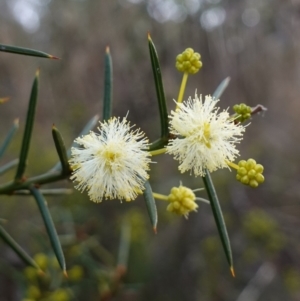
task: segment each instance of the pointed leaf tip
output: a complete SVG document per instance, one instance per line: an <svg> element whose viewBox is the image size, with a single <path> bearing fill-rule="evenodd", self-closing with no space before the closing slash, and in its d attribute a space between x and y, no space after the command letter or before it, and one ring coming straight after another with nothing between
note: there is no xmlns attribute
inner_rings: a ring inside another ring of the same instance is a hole
<svg viewBox="0 0 300 301"><path fill-rule="evenodd" d="M108 46L106 48L105 58L104 75L104 87L103 108L103 120L108 120L112 115L113 92L113 71L112 58L109 50L110 50Z"/></svg>
<svg viewBox="0 0 300 301"><path fill-rule="evenodd" d="M157 227L153 227L154 234L157 234Z"/></svg>
<svg viewBox="0 0 300 301"><path fill-rule="evenodd" d="M108 46L106 46L106 53L109 54L110 52L110 47Z"/></svg>
<svg viewBox="0 0 300 301"><path fill-rule="evenodd" d="M37 269L37 270L41 270L37 263L25 252L22 248L6 231L1 225L0 228L0 239L2 239L18 256L28 265Z"/></svg>
<svg viewBox="0 0 300 301"><path fill-rule="evenodd" d="M0 51L17 54L24 55L39 57L51 59L58 59L58 58L54 56L44 52L28 48L13 46L0 44Z"/></svg>
<svg viewBox="0 0 300 301"><path fill-rule="evenodd" d="M22 141L21 149L19 158L19 162L17 170L15 177L15 182L19 182L22 181L23 175L25 171L27 164L27 160L32 134L34 123L35 114L38 95L38 85L39 81L38 79L39 73L39 69L37 69L35 77L32 85L27 112L27 114L25 128Z"/></svg>
<svg viewBox="0 0 300 301"><path fill-rule="evenodd" d="M161 129L161 138L166 141L168 141L169 136L169 132L168 111L166 101L163 84L162 77L161 69L156 49L154 44L149 33L148 40L149 38L148 43L150 55L151 64L153 73L154 80L156 93L157 97L159 110Z"/></svg>
<svg viewBox="0 0 300 301"><path fill-rule="evenodd" d="M68 160L68 156L63 139L58 129L53 125L52 130L52 134L56 149L57 152L59 157L62 168L62 172L66 174L66 175L69 174L70 170L70 166Z"/></svg>
<svg viewBox="0 0 300 301"><path fill-rule="evenodd" d="M35 199L43 220L46 229L50 240L51 245L56 257L59 264L63 272L67 271L66 270L66 267L65 260L63 252L59 238L53 222L52 217L48 208L47 202L44 197L40 190L36 188L32 185L31 184L28 188Z"/></svg>
<svg viewBox="0 0 300 301"><path fill-rule="evenodd" d="M151 40L151 36L149 32L148 31L147 37L148 35L148 40L150 41Z"/></svg>
<svg viewBox="0 0 300 301"><path fill-rule="evenodd" d="M44 271L41 269L40 268L37 272L39 276L40 276L44 277L46 275Z"/></svg>
<svg viewBox="0 0 300 301"><path fill-rule="evenodd" d="M52 55L49 55L49 58L55 60L59 60L61 59L57 57Z"/></svg>
<svg viewBox="0 0 300 301"><path fill-rule="evenodd" d="M230 80L230 77L228 77L224 79L219 85L216 89L214 93L213 92L213 97L216 99L220 99L221 96L229 84Z"/></svg>
<svg viewBox="0 0 300 301"><path fill-rule="evenodd" d="M232 277L236 278L235 277L235 274L233 266L230 267L230 271L232 275Z"/></svg>
<svg viewBox="0 0 300 301"><path fill-rule="evenodd" d="M38 68L35 75L37 77L39 77L40 72L40 68Z"/></svg>
<svg viewBox="0 0 300 301"><path fill-rule="evenodd" d="M212 180L210 176L210 174L207 169L206 172L206 176L202 177L209 199L211 207L217 228L225 254L227 260L229 264L232 273L233 269L233 265L232 254L229 237L228 236L227 230L222 211Z"/></svg>
<svg viewBox="0 0 300 301"><path fill-rule="evenodd" d="M66 279L68 279L69 278L66 270L63 270L63 274Z"/></svg>

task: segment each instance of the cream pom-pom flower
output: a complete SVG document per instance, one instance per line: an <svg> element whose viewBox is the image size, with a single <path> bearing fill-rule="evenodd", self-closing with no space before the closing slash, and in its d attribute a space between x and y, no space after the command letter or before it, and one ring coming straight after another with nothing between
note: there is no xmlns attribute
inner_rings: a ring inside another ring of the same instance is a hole
<svg viewBox="0 0 300 301"><path fill-rule="evenodd" d="M245 127L240 124L235 124L226 109L219 113L219 108L215 106L219 100L216 100L210 96L205 96L205 100L203 103L201 94L199 98L196 93L194 99L190 98L185 102L177 104L178 108L171 112L170 121L170 132L178 138L170 140L167 146L167 153L173 154L175 159L180 162L179 169L182 173L190 169L196 176L204 176L206 168L211 172L221 168L228 167L227 162L232 162L239 153L235 145L241 140Z"/></svg>
<svg viewBox="0 0 300 301"><path fill-rule="evenodd" d="M124 118L121 120L115 117L103 122L100 122L99 133L91 132L87 135L78 138L74 141L82 147L80 148L72 147L70 163L74 171L70 179L79 184L74 187L81 191L87 190L91 200L95 202L100 202L104 199L117 199L129 201L134 200L137 196L144 188L144 182L149 178L148 173L150 160L150 153L146 150L148 146L148 140L143 132L138 129L133 130L129 122Z"/></svg>

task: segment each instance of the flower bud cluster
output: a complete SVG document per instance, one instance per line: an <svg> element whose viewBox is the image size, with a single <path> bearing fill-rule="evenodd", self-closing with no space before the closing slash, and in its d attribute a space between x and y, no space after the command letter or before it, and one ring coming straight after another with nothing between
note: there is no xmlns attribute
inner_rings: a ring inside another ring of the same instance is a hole
<svg viewBox="0 0 300 301"><path fill-rule="evenodd" d="M257 164L255 160L253 159L248 159L247 161L243 160L241 160L238 164L239 167L237 171L236 179L242 183L246 185L248 185L254 188L255 188L260 184L264 182L264 177L262 174L264 169L262 165L261 164Z"/></svg>
<svg viewBox="0 0 300 301"><path fill-rule="evenodd" d="M50 257L43 253L38 253L33 258L36 263L42 270L29 266L25 268L23 272L26 280L27 280L27 288L25 292L26 297L21 300L24 301L35 301L39 300L52 301L69 301L72 299L69 289L63 286L53 291L52 285L52 279L60 278L59 282L63 281L62 276L61 269L58 262L56 258ZM83 266L74 264L67 272L68 278L68 284L73 283L71 284L79 283L84 277L84 270ZM72 248L70 254L74 255L73 246ZM41 270L44 272L46 273L41 273Z"/></svg>
<svg viewBox="0 0 300 301"><path fill-rule="evenodd" d="M190 74L194 74L198 72L201 68L202 66L202 62L200 61L201 55L193 50L192 48L188 48L176 57L176 67L178 71L182 72L186 72Z"/></svg>
<svg viewBox="0 0 300 301"><path fill-rule="evenodd" d="M173 187L168 197L168 200L170 203L167 208L167 211L175 213L179 215L183 215L187 217L190 211L196 211L198 207L197 203L195 202L196 198L194 192L190 189L184 186L180 185L179 187Z"/></svg>
<svg viewBox="0 0 300 301"><path fill-rule="evenodd" d="M239 122L243 122L247 120L251 117L251 107L250 107L243 103L239 104L237 104L233 106L233 109L238 116L235 120Z"/></svg>

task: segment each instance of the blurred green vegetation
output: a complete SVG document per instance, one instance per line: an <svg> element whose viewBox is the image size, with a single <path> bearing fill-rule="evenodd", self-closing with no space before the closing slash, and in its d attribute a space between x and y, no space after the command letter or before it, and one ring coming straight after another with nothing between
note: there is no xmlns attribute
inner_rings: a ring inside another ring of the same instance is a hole
<svg viewBox="0 0 300 301"><path fill-rule="evenodd" d="M299 3L295 1L222 1L204 0L94 1L90 0L48 1L7 0L0 3L0 41L4 44L22 46L41 50L62 58L58 62L0 52L0 98L9 96L10 100L0 107L0 136L2 141L16 118L20 118L20 128L1 163L6 163L18 156L32 81L37 68L41 69L39 98L26 175L32 176L49 169L58 161L51 133L53 123L59 128L68 147L72 143L88 120L102 110L104 55L106 46L110 46L114 67L114 116L124 116L129 112L128 118L142 128L152 140L159 137L159 118L147 43L147 33L150 32L158 51L169 110L174 108L173 100L177 97L181 76L175 69L175 56L189 46L201 54L203 67L197 76L190 77L185 96L193 96L196 88L200 94L211 94L224 77L231 76L231 81L219 104L224 108L242 102L250 106L260 103L269 108L265 114L252 119L240 148L244 160L251 156L265 166L265 183L255 191L236 182L234 172L220 171L212 174L224 213L232 246L236 278L231 277L209 206L201 203L197 213L191 213L188 220L170 214L166 210L166 203L158 204L159 217L158 234L154 236L142 197L128 204L111 201L95 204L89 201L87 195L76 192L69 196L46 197L65 253L69 279L65 278L53 261L54 256L41 218L31 196L0 196L0 218L5 219L5 227L27 252L36 258L48 273L40 276L24 265L14 253L0 242L0 296L3 301L28 300L88 300L215 301L240 300L247 292L248 300L299 300L300 292L299 196L299 157L300 147L299 114L300 26ZM178 185L179 180L193 189L202 187L201 179L179 174L176 163L168 156L155 159L164 168L153 166L151 176L154 191L167 194L172 186ZM117 261L122 224L126 217L130 220L131 234L128 267L126 271L118 269ZM45 187L73 187L69 181L62 181ZM267 263L273 268L260 279L259 272ZM15 174L12 170L0 179L3 184Z"/></svg>

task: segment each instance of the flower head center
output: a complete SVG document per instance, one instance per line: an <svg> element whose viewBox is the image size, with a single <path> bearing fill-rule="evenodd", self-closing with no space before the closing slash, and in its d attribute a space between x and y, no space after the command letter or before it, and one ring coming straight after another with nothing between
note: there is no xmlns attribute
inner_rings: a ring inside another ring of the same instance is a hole
<svg viewBox="0 0 300 301"><path fill-rule="evenodd" d="M107 160L108 162L113 163L120 157L120 154L112 152L109 150L108 150L104 152L104 156Z"/></svg>
<svg viewBox="0 0 300 301"><path fill-rule="evenodd" d="M122 153L120 149L114 145L107 145L103 151L102 149L101 156L105 163L105 165L110 172L117 171L121 169L120 160L122 156Z"/></svg>
<svg viewBox="0 0 300 301"><path fill-rule="evenodd" d="M196 135L198 142L199 142L203 144L208 148L211 148L211 142L210 144L211 138L211 134L210 123L205 122L200 131L199 128L195 129L193 132L197 131L199 133Z"/></svg>

